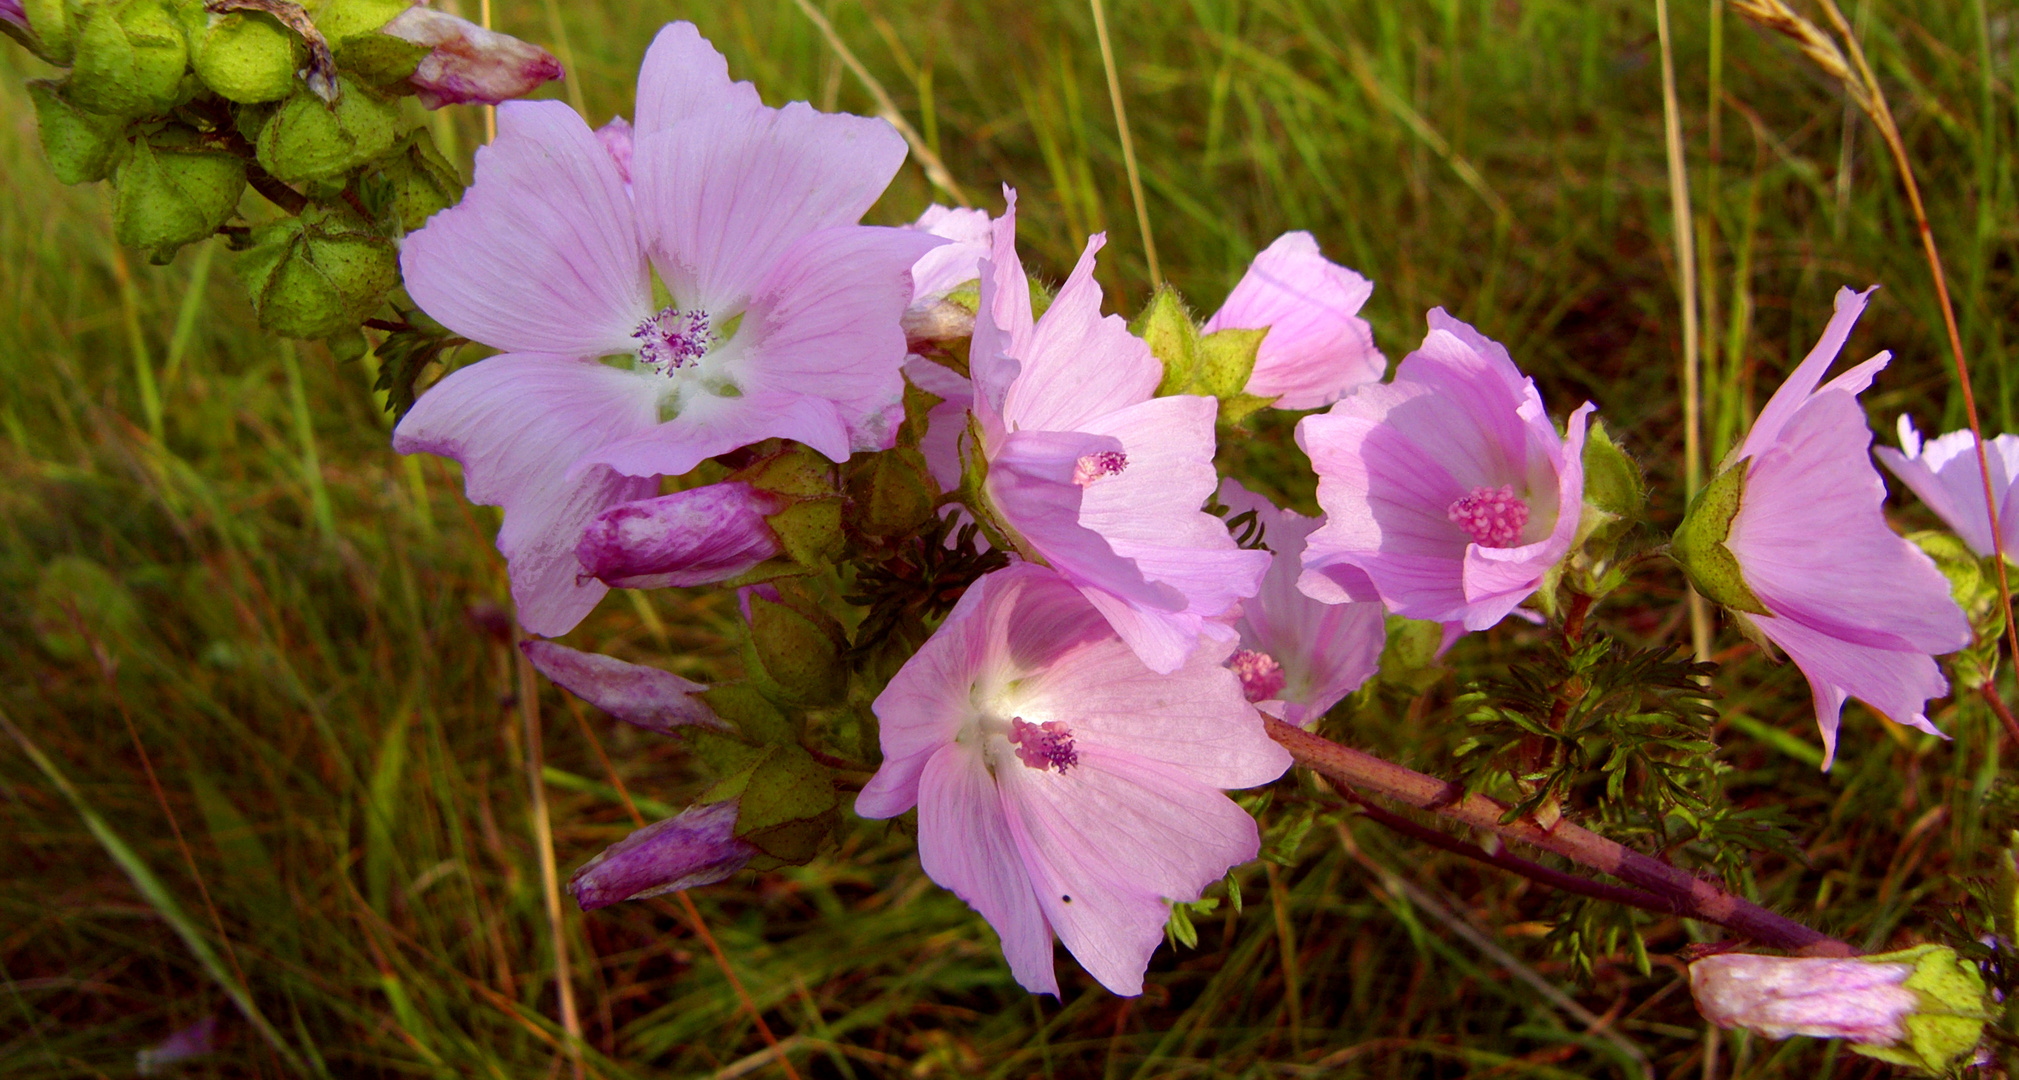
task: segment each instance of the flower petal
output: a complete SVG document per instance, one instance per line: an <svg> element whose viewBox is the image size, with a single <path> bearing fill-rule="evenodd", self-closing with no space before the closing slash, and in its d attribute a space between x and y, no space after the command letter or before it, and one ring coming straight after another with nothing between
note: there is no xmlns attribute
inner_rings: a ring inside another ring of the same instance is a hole
<svg viewBox="0 0 2019 1080"><path fill-rule="evenodd" d="M1066 431L1082 428L1087 421L1152 398L1163 375L1162 366L1143 341L1128 332L1126 321L1119 316L1101 316L1102 291L1093 276L1095 255L1105 243L1104 233L1090 238L1077 265L1018 354L1019 370L1004 399L1003 418L1009 428Z"/></svg>
<svg viewBox="0 0 2019 1080"><path fill-rule="evenodd" d="M726 59L689 21L678 21L663 27L647 50L638 76L636 137L663 132L682 119L700 111L716 107L761 108L761 97L750 82L731 82Z"/></svg>
<svg viewBox="0 0 2019 1080"><path fill-rule="evenodd" d="M983 916L998 932L1006 960L1020 985L1034 993L1058 994L1052 947L1053 936L1011 834L995 781L977 753L960 744L948 744L931 757L920 780L918 844L922 867L931 879L953 892Z"/></svg>
<svg viewBox="0 0 2019 1080"><path fill-rule="evenodd" d="M1861 292L1841 287L1835 297L1834 314L1817 344L1775 393L1761 412L1739 450L1729 458L1733 461L1756 456L1779 441L1782 429L1810 397L1836 359L1870 296L1879 287L1875 285Z"/></svg>
<svg viewBox="0 0 2019 1080"><path fill-rule="evenodd" d="M1287 232L1258 254L1219 310L1202 326L1205 334L1228 328L1268 328L1244 392L1255 396L1275 398L1278 409L1307 409L1324 407L1358 386L1381 380L1387 361L1375 347L1369 322L1357 315L1374 288L1362 275L1325 259L1310 232Z"/></svg>
<svg viewBox="0 0 2019 1080"><path fill-rule="evenodd" d="M1187 601L1177 589L1147 581L1134 562L1116 553L1105 538L1079 521L1086 490L1073 479L1080 460L1091 455L1121 451L1121 442L1111 437L1079 432L1026 430L1010 433L991 459L986 488L989 501L1007 523L1058 572L1077 583L1094 585L1132 602L1168 611L1183 611Z"/></svg>
<svg viewBox="0 0 2019 1080"><path fill-rule="evenodd" d="M1948 695L1948 684L1935 660L1927 653L1886 649L1854 643L1787 618L1750 616L1755 626L1793 659L1811 685L1817 722L1825 748L1824 770L1833 763L1842 708L1848 697L1855 697L1892 721L1947 738L1925 717L1925 702Z"/></svg>

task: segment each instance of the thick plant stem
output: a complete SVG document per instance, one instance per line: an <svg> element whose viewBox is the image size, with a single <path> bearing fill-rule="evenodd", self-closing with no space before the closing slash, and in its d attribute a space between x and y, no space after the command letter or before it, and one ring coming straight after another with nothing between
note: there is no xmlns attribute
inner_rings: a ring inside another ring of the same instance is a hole
<svg viewBox="0 0 2019 1080"><path fill-rule="evenodd" d="M1527 818L1503 823L1506 807L1495 800L1326 739L1265 716L1266 731L1301 764L1340 785L1393 800L1541 849L1610 875L1654 897L1661 906L1654 909L1724 926L1762 945L1804 956L1853 956L1854 947L1734 895L1673 865L1637 852L1564 820L1547 830Z"/></svg>

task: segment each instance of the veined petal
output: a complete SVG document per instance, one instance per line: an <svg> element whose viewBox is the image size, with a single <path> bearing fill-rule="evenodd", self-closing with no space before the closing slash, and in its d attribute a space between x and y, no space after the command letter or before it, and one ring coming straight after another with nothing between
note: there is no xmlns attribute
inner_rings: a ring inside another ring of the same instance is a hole
<svg viewBox="0 0 2019 1080"><path fill-rule="evenodd" d="M578 651L547 640L528 639L520 643L521 650L542 674L577 696L626 722L663 734L672 734L685 725L727 730L728 725L718 718L698 695L709 687L657 668L625 662L609 656Z"/></svg>
<svg viewBox="0 0 2019 1080"><path fill-rule="evenodd" d="M1104 233L1090 238L1076 266L1033 331L1023 351L1014 355L1021 366L1004 399L1003 420L1010 430L1074 430L1103 415L1151 399L1163 375L1162 366L1142 340L1129 333L1124 318L1101 315L1102 291L1093 276L1095 256L1105 242Z"/></svg>
<svg viewBox="0 0 2019 1080"><path fill-rule="evenodd" d="M1052 930L1038 903L1030 877L1014 843L995 781L977 752L958 744L948 744L932 755L921 774L918 825L920 862L928 876L970 905L997 930L1006 960L1020 985L1031 992L1058 994L1052 947Z"/></svg>
<svg viewBox="0 0 2019 1080"><path fill-rule="evenodd" d="M1908 415L1899 417L1900 450L1882 446L1873 448L1874 455L1983 559L1994 555L1989 515L1985 505L1983 474L1977 461L1975 437L1966 429L1952 432L1926 442L1924 446ZM2019 476L2019 437L2007 434L1994 437L1987 446L1993 492L1999 503L1999 526L2007 538L2005 549L2014 550L2013 537L2019 537L2019 524L2008 510L2014 478Z"/></svg>
<svg viewBox="0 0 2019 1080"><path fill-rule="evenodd" d="M1817 344L1775 393L1761 412L1739 450L1730 457L1733 461L1758 455L1778 441L1783 428L1822 382L1823 377L1836 359L1870 296L1879 287L1875 285L1861 292L1841 287L1836 295L1834 313Z"/></svg>
<svg viewBox="0 0 2019 1080"><path fill-rule="evenodd" d="M685 117L714 107L749 108L763 107L758 92L750 82L731 82L726 58L705 39L691 22L681 21L663 26L647 51L640 70L637 92L637 137L663 132Z"/></svg>
<svg viewBox="0 0 2019 1080"><path fill-rule="evenodd" d="M1121 442L1113 437L1074 432L1028 430L1011 433L991 459L986 488L989 500L1000 516L1055 569L1072 581L1096 586L1131 601L1169 611L1183 610L1187 602L1176 589L1147 581L1133 561L1118 554L1100 534L1079 522L1084 491L1074 478L1080 460L1096 454L1121 452Z"/></svg>
<svg viewBox="0 0 2019 1080"><path fill-rule="evenodd" d="M1005 213L993 222L991 253L979 263L979 309L971 340L969 369L974 381L974 410L991 443L1004 433L1003 409L1010 386L1016 381L1035 326L1028 281L1015 247L1016 191L1004 185Z"/></svg>
<svg viewBox="0 0 2019 1080"><path fill-rule="evenodd" d="M979 262L991 253L993 246L991 220L986 211L976 208L955 209L933 204L909 228L946 238L951 242L923 255L912 269L914 304L942 297L980 278Z"/></svg>
<svg viewBox="0 0 2019 1080"><path fill-rule="evenodd" d="M1380 380L1387 362L1375 347L1370 324L1357 314L1373 291L1373 284L1356 272L1325 259L1310 232L1287 232L1257 255L1224 304L1202 327L1207 334L1226 328L1268 328L1245 390L1250 395L1277 398L1276 408L1307 409L1326 406L1356 387Z"/></svg>
<svg viewBox="0 0 2019 1080"><path fill-rule="evenodd" d="M1854 643L1786 618L1752 616L1755 627L1787 653L1811 684L1817 722L1825 749L1824 770L1833 762L1842 708L1848 697L1856 697L1890 720L1947 738L1925 717L1925 702L1948 695L1948 684L1935 660L1927 653L1878 648Z"/></svg>
<svg viewBox="0 0 2019 1080"><path fill-rule="evenodd" d="M555 637L573 628L608 590L600 581L582 581L574 548L590 520L607 508L646 497L656 489L656 480L627 477L601 467L572 468L609 440L651 427L657 419L651 389L638 375L591 362L536 355L505 354L456 370L424 394L395 430L393 447L401 453L427 452L453 458L463 464L467 497L473 502L502 506L505 518L496 543L508 560L518 618L530 632Z"/></svg>
<svg viewBox="0 0 2019 1080"><path fill-rule="evenodd" d="M629 437L613 441L578 460L573 468L578 474L595 467L607 467L628 476L683 475L705 460L774 436L796 440L839 462L847 459L852 444L846 425L834 403L815 396L787 393L747 393L734 397L724 397L703 391L684 399L678 416Z"/></svg>
<svg viewBox="0 0 2019 1080"><path fill-rule="evenodd" d="M405 238L400 258L406 287L422 310L459 334L502 350L584 358L632 351L631 333L652 310L647 265L637 240L630 200L614 160L579 116L561 102L514 102L498 107L498 138L477 152L476 179L460 203L431 217L426 226Z"/></svg>

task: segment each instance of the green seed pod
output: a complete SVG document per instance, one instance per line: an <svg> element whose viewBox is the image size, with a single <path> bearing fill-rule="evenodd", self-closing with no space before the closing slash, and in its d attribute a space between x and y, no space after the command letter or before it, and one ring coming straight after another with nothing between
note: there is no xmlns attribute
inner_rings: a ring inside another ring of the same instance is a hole
<svg viewBox="0 0 2019 1080"><path fill-rule="evenodd" d="M329 105L303 86L287 99L260 131L257 146L258 162L272 175L286 184L337 179L390 150L398 136L400 120L397 108L348 79L340 78L338 100Z"/></svg>
<svg viewBox="0 0 2019 1080"><path fill-rule="evenodd" d="M47 80L32 80L27 85L37 114L40 139L55 176L65 184L87 183L103 179L110 174L117 151L123 148L123 121L78 109L67 99L63 85Z"/></svg>
<svg viewBox="0 0 2019 1080"><path fill-rule="evenodd" d="M123 4L108 4L87 9L76 35L74 65L68 91L72 102L87 110L115 116L136 116L164 112L176 105L183 91L183 77L188 65L188 51L182 27L163 0L130 0Z"/></svg>
<svg viewBox="0 0 2019 1080"><path fill-rule="evenodd" d="M437 150L430 134L424 127L412 133L397 152L385 159L370 188L368 200L379 217L392 223L403 233L420 229L430 216L455 204L465 189L460 174Z"/></svg>
<svg viewBox="0 0 2019 1080"><path fill-rule="evenodd" d="M240 257L239 269L262 327L283 336L304 339L327 338L356 327L383 301L385 294L398 283L397 253L393 244L362 219L344 209L313 205L299 217L283 219L255 230L252 247Z"/></svg>
<svg viewBox="0 0 2019 1080"><path fill-rule="evenodd" d="M314 24L335 50L352 39L375 34L389 21L411 6L410 0L326 0L313 14Z"/></svg>
<svg viewBox="0 0 2019 1080"><path fill-rule="evenodd" d="M121 243L146 251L153 263L165 263L183 245L211 236L234 212L246 182L245 162L234 154L199 147L188 129L171 129L159 136L135 141L130 155L118 166L115 176L114 231Z"/></svg>
<svg viewBox="0 0 2019 1080"><path fill-rule="evenodd" d="M225 14L212 20L195 47L193 65L196 73L209 88L233 102L246 103L277 101L287 97L298 84L294 73L305 63L306 49L298 36L265 13L245 11Z"/></svg>
<svg viewBox="0 0 2019 1080"><path fill-rule="evenodd" d="M796 604L768 585L743 591L749 625L743 651L746 669L756 687L776 700L797 705L827 705L839 702L846 693L848 672L844 657L846 638L841 626L829 615L810 605Z"/></svg>
<svg viewBox="0 0 2019 1080"><path fill-rule="evenodd" d="M50 63L60 66L67 66L73 62L75 55L75 27L68 5L62 0L21 0L21 6L30 28L40 45L40 55Z"/></svg>

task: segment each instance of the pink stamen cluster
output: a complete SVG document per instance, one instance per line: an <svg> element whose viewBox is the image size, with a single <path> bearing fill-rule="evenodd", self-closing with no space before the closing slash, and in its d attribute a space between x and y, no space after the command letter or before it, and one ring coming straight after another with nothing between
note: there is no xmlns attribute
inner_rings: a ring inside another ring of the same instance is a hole
<svg viewBox="0 0 2019 1080"><path fill-rule="evenodd" d="M1083 488L1103 477L1120 473L1127 467L1128 461L1125 453L1121 451L1101 451L1080 457L1075 466L1073 481Z"/></svg>
<svg viewBox="0 0 2019 1080"><path fill-rule="evenodd" d="M1012 718L1009 740L1016 748L1018 759L1028 767L1042 771L1052 766L1062 773L1080 761L1069 728L1062 722L1056 721L1032 724L1020 718Z"/></svg>
<svg viewBox="0 0 2019 1080"><path fill-rule="evenodd" d="M1231 658L1230 667L1241 681L1246 699L1251 703L1274 699L1280 694L1286 684L1286 677L1280 664L1269 654L1243 648Z"/></svg>
<svg viewBox="0 0 2019 1080"><path fill-rule="evenodd" d="M696 363L716 341L711 331L709 313L701 310L685 311L669 307L640 323L631 336L640 342L639 360L644 365L663 374Z"/></svg>
<svg viewBox="0 0 2019 1080"><path fill-rule="evenodd" d="M1516 495L1511 485L1503 485L1497 489L1483 486L1474 488L1470 493L1453 502L1447 510L1448 519L1461 528L1481 547L1504 548L1516 546L1529 519L1530 511L1526 502Z"/></svg>

